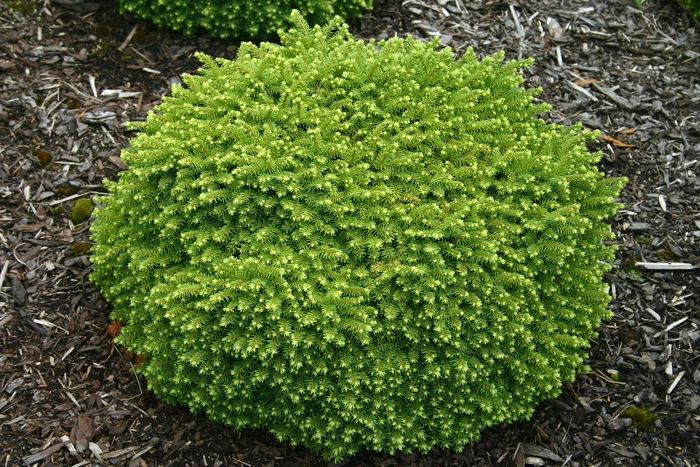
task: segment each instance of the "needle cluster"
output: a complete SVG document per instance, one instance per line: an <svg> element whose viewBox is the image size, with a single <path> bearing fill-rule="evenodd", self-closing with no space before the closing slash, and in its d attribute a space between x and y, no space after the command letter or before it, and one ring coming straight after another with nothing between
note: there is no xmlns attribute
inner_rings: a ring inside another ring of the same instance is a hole
<svg viewBox="0 0 700 467"><path fill-rule="evenodd" d="M589 341L607 312L608 296L602 278L615 253L601 241L612 236L606 221L620 206L613 201L625 180L606 178L595 167L601 153L590 153L585 145L593 133L546 123L535 115L549 107L532 102L539 90L524 90L519 72L530 60L504 62L502 53L479 61L471 49L456 61L451 52L412 38L365 43L354 39L338 17L325 26L310 28L297 12L292 15L296 28L282 35L282 44L242 45L235 61L199 56L204 64L198 75L187 76L146 120L122 156L129 166L96 211L92 279L114 305L113 318L126 323L116 340L144 359L138 369L158 396L170 403L181 403L236 428L267 428L281 439L310 446L332 460L365 448L391 452L446 446L458 448L475 439L485 427L529 417L539 402L558 395L562 381L571 381L582 368Z"/></svg>

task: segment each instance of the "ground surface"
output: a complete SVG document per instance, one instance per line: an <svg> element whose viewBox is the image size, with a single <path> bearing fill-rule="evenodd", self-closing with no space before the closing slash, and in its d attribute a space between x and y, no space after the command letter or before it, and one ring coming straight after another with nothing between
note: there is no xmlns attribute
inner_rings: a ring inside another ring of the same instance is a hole
<svg viewBox="0 0 700 467"><path fill-rule="evenodd" d="M438 449L426 454L363 453L346 460L346 465L405 466L438 465L700 466L700 329L700 279L696 271L647 270L637 262L673 262L700 266L700 178L695 176L700 155L700 32L686 13L671 1L591 0L538 1L378 0L374 10L352 24L358 38L382 38L410 33L425 38L436 35L458 55L471 45L481 57L504 48L508 58L534 56L537 63L525 72L526 85L543 87L542 99L554 105L545 118L568 125L578 121L602 134L590 147L603 152L601 171L630 179L620 199L626 206L611 222L619 250L615 267L606 277L611 287L613 318L605 322L591 348L590 371L563 387L560 398L542 403L531 420L492 428L462 452ZM104 192L102 178L115 179L124 165L118 155L132 134L123 127L125 120L142 120L183 73L197 71L193 50L233 59L238 44L201 36L183 37L118 14L113 1L43 0L37 5L23 0L0 2L0 352L0 464L52 466L87 465L156 466L301 466L327 464L307 449L282 444L263 431L236 432L160 402L146 390L146 382L134 375L132 357L113 344L108 331L110 307L89 282L89 222L70 222L68 215L76 199ZM649 420L627 412L627 408L649 409Z"/></svg>

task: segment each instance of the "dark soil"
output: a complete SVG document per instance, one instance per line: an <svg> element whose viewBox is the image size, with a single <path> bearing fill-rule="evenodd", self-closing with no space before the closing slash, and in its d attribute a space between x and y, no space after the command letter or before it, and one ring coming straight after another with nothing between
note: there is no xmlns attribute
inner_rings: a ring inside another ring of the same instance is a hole
<svg viewBox="0 0 700 467"><path fill-rule="evenodd" d="M424 38L436 36L459 56L470 45L482 57L504 49L508 58L535 57L537 63L525 72L526 87L543 87L541 98L554 106L545 118L567 125L577 122L601 132L590 148L604 152L599 168L610 175L630 178L620 198L625 207L610 223L619 249L614 269L608 275L614 317L602 324L599 337L591 342L590 371L563 387L559 398L542 403L530 421L494 427L461 452L437 448L427 454L366 452L345 460L345 465L402 466L454 465L649 466L700 466L700 276L700 179L696 175L700 151L700 29L683 9L670 0L575 0L553 1L381 0L351 28L359 39L412 35ZM239 44L206 36L184 37L119 14L114 2L106 0L0 1L0 401L0 465L77 466L96 465L143 466L304 466L328 464L306 448L280 443L264 431L236 432L180 408L163 404L147 390L147 382L135 375L133 356L112 342L108 305L89 280L89 223L70 215L76 200L104 193L103 178L115 179L125 165L118 155L133 134L123 126L127 120L142 120L184 73L195 73L198 67L193 51L233 59Z"/></svg>

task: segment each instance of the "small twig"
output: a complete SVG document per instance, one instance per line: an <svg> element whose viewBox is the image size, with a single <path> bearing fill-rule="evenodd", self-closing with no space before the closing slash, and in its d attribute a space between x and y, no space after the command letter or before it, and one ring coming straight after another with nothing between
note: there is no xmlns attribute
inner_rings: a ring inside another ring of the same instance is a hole
<svg viewBox="0 0 700 467"><path fill-rule="evenodd" d="M73 91L81 96L86 100L91 99L88 95L79 90L70 83L66 81L62 81L62 83L66 85L68 87Z"/></svg>
<svg viewBox="0 0 700 467"><path fill-rule="evenodd" d="M582 93L583 94L590 99L595 102L599 102L599 99L593 95L588 91L584 88L573 83L567 80L564 81L564 82L578 92Z"/></svg>
<svg viewBox="0 0 700 467"><path fill-rule="evenodd" d="M1 290L8 270L10 261L6 260L0 273L0 290Z"/></svg>
<svg viewBox="0 0 700 467"><path fill-rule="evenodd" d="M516 449L513 454L512 460L515 461L516 457L517 454L521 445L521 443L519 442L516 448Z"/></svg>
<svg viewBox="0 0 700 467"><path fill-rule="evenodd" d="M138 25L134 25L132 29L122 44L117 50L122 51L126 48L136 32Z"/></svg>
<svg viewBox="0 0 700 467"><path fill-rule="evenodd" d="M688 320L688 319L687 315L686 317L680 319L668 325L665 329L654 334L653 338L659 337L659 336L668 332Z"/></svg>
<svg viewBox="0 0 700 467"><path fill-rule="evenodd" d="M598 370L594 370L590 373L594 374L600 378L607 383L612 384L625 385L628 383L620 381L616 381L608 377L599 371Z"/></svg>
<svg viewBox="0 0 700 467"><path fill-rule="evenodd" d="M25 242L21 242L23 243L20 243L14 247L12 252L15 259L23 265L26 266L26 263L24 262L17 256L16 251L18 247L25 244Z"/></svg>
<svg viewBox="0 0 700 467"><path fill-rule="evenodd" d="M131 459L132 460L137 459L152 449L155 446L149 445L141 451L135 454Z"/></svg>
<svg viewBox="0 0 700 467"><path fill-rule="evenodd" d="M38 368L35 368L35 370L38 374L41 382L42 384L37 387L48 387L48 386L45 381L42 374L40 372Z"/></svg>
<svg viewBox="0 0 700 467"><path fill-rule="evenodd" d="M669 395L673 392L686 372L687 371L681 371L678 375L674 380L668 389L667 388L666 394Z"/></svg>
<svg viewBox="0 0 700 467"><path fill-rule="evenodd" d="M140 394L143 394L143 392L138 375L135 370L135 368L133 364L132 363L131 368L137 382L140 392Z"/></svg>
<svg viewBox="0 0 700 467"><path fill-rule="evenodd" d="M657 321L661 321L661 317L657 312L652 309L648 307L647 306L646 311L654 317Z"/></svg>
<svg viewBox="0 0 700 467"><path fill-rule="evenodd" d="M251 464L249 464L234 457L232 457L231 460L233 460L235 462L239 463L248 467L252 467Z"/></svg>
<svg viewBox="0 0 700 467"><path fill-rule="evenodd" d="M101 192L91 191L89 192L81 193L69 196L65 198L63 198L59 200L55 200L48 203L46 203L50 206L53 206L68 201L88 195L92 194L105 196L109 196L110 194L111 193Z"/></svg>
<svg viewBox="0 0 700 467"><path fill-rule="evenodd" d="M36 318L38 319L33 319L33 322L40 324L47 327L54 327L60 329L66 333L66 334L70 334L70 332L62 327L43 319L40 319Z"/></svg>
<svg viewBox="0 0 700 467"><path fill-rule="evenodd" d="M79 409L81 409L81 407L79 403L73 395L68 391L64 389L64 391L68 397L74 404Z"/></svg>
<svg viewBox="0 0 700 467"><path fill-rule="evenodd" d="M525 35L524 30L518 18L518 15L513 5L509 5L509 7L510 11L515 23L516 29L516 36L519 38L524 38Z"/></svg>
<svg viewBox="0 0 700 467"><path fill-rule="evenodd" d="M695 269L695 265L689 263L669 262L636 262L635 266L650 270L690 270Z"/></svg>
<svg viewBox="0 0 700 467"><path fill-rule="evenodd" d="M560 45L557 45L556 49L557 61L558 65L561 67L563 67L564 66L563 61L563 59Z"/></svg>
<svg viewBox="0 0 700 467"><path fill-rule="evenodd" d="M142 58L152 65L155 63L151 60L145 55L132 46L131 45L130 49Z"/></svg>
<svg viewBox="0 0 700 467"><path fill-rule="evenodd" d="M98 96L98 95L95 83L95 77L91 75L88 75L88 77L91 89L93 93L93 95L97 100Z"/></svg>
<svg viewBox="0 0 700 467"><path fill-rule="evenodd" d="M625 110L631 111L637 109L638 105L623 97L616 94L613 89L609 89L602 86L594 82L592 85L597 91L602 93L617 105Z"/></svg>
<svg viewBox="0 0 700 467"><path fill-rule="evenodd" d="M128 405L132 406L133 407L142 413L146 416L150 418L154 418L152 416L143 410L139 407L135 405L128 401L124 400L123 402L124 402Z"/></svg>

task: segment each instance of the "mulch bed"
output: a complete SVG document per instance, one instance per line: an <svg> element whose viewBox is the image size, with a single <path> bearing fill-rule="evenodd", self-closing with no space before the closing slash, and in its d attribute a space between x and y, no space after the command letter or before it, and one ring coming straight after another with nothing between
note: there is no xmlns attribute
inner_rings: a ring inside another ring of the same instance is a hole
<svg viewBox="0 0 700 467"><path fill-rule="evenodd" d="M626 206L610 223L619 249L613 270L606 274L614 317L601 325L599 337L591 342L590 371L563 387L559 398L542 403L531 420L495 427L460 452L437 448L426 454L365 452L345 460L344 465L403 466L451 465L456 466L698 466L700 461L700 296L700 207L698 167L700 151L700 28L676 3L666 0L576 0L552 1L383 0L351 28L362 39L412 35L427 39L436 36L459 56L470 45L482 57L504 49L508 58L536 57L536 64L524 72L527 87L543 87L540 98L554 106L545 119L567 125L577 122L602 132L590 147L603 153L600 169L610 175L630 178L619 200ZM112 342L108 305L89 280L90 220L75 225L69 215L75 200L104 193L103 178L113 179L126 167L118 155L133 134L124 122L143 119L185 72L194 73L198 67L193 51L233 59L239 44L202 35L187 38L119 14L114 2L105 0L16 0L0 2L0 465L77 466L304 466L329 464L309 450L279 442L264 431L235 432L182 409L164 404L147 391L147 382L135 375L133 356Z"/></svg>

